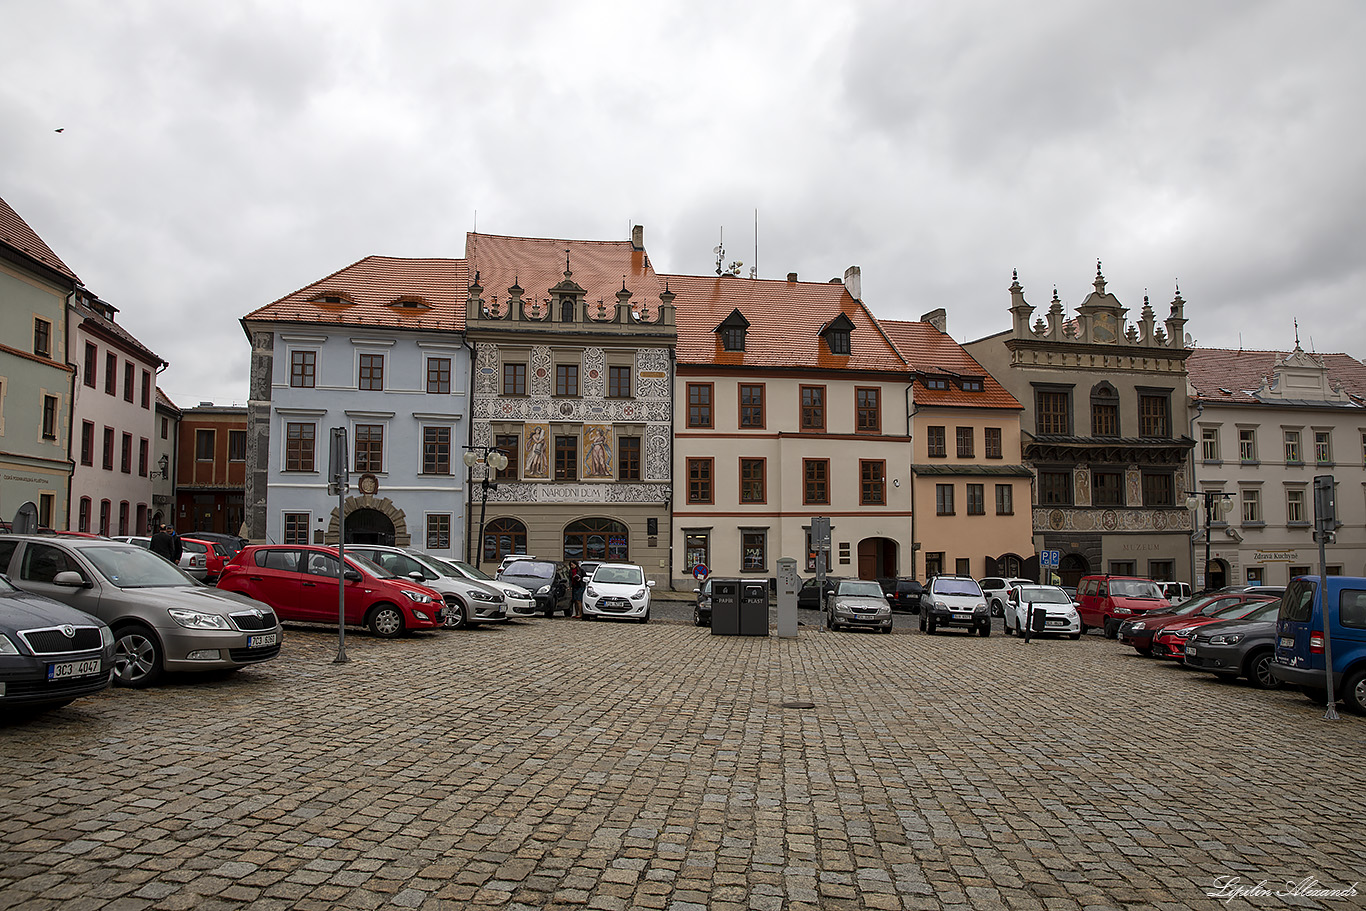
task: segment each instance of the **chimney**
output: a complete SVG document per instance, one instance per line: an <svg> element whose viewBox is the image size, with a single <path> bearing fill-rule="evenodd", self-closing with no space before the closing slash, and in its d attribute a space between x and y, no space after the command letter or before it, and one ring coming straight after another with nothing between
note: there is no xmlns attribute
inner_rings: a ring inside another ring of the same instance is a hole
<svg viewBox="0 0 1366 911"><path fill-rule="evenodd" d="M856 265L852 265L845 270L843 283L852 297L857 300L861 300L861 271L860 267Z"/></svg>
<svg viewBox="0 0 1366 911"><path fill-rule="evenodd" d="M631 236L631 242L634 251L644 251L644 239L643 241L644 227L641 225L636 225L632 227Z"/></svg>
<svg viewBox="0 0 1366 911"><path fill-rule="evenodd" d="M945 308L939 308L922 315L920 322L929 322L940 334L947 334L946 330L947 316Z"/></svg>
<svg viewBox="0 0 1366 911"><path fill-rule="evenodd" d="M796 283L798 279L798 273L794 272L789 272L787 275L787 281L790 283Z"/></svg>

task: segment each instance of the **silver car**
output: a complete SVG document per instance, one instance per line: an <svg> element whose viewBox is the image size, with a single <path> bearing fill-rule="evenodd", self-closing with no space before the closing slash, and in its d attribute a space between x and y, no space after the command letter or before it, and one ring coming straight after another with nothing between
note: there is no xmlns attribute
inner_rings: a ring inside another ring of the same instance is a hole
<svg viewBox="0 0 1366 911"><path fill-rule="evenodd" d="M207 578L207 565L208 549L204 544L181 538L182 554L178 564L183 571L198 581L205 582ZM150 549L150 537L129 535L127 536L115 536L111 540L134 544L145 549Z"/></svg>
<svg viewBox="0 0 1366 911"><path fill-rule="evenodd" d="M438 558L427 555L427 558L443 567L448 567L461 577L493 587L502 592L507 606L508 617L533 617L536 612L535 599L529 590L523 587L495 579L477 568L465 562Z"/></svg>
<svg viewBox="0 0 1366 911"><path fill-rule="evenodd" d="M874 581L842 579L826 597L825 610L827 628L834 630L842 627L875 629L884 633L892 632L892 611L880 584Z"/></svg>
<svg viewBox="0 0 1366 911"><path fill-rule="evenodd" d="M0 568L18 588L54 599L103 620L113 631L115 642L115 684L142 688L155 682L165 671L195 671L234 670L274 658L280 651L283 633L271 607L247 597L203 586L159 556L133 544L74 537L0 535Z"/></svg>
<svg viewBox="0 0 1366 911"><path fill-rule="evenodd" d="M401 577L409 578L442 594L445 605L444 615L446 628L464 628L472 624L500 621L506 618L506 604L503 594L491 585L465 578L443 563L418 551L400 547L358 544L345 546L347 555L358 555Z"/></svg>

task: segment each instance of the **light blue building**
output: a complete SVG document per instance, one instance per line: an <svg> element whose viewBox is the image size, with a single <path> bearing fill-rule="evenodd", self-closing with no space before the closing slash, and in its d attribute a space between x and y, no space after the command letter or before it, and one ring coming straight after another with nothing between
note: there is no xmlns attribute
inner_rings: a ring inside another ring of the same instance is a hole
<svg viewBox="0 0 1366 911"><path fill-rule="evenodd" d="M338 496L328 491L329 442L333 428L345 427L349 443L350 485L344 501L346 542L410 545L441 556L464 555L465 501L463 452L468 436L470 356L464 333L468 278L464 262L456 259L407 259L371 256L248 315L241 321L252 346L247 458L246 523L251 540L259 542L336 544L339 534Z"/></svg>

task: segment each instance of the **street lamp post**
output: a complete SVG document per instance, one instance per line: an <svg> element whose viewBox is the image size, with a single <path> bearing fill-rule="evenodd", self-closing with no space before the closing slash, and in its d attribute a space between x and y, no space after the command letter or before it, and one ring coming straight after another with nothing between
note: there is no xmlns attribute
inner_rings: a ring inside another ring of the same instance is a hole
<svg viewBox="0 0 1366 911"><path fill-rule="evenodd" d="M1193 510L1200 506L1203 498L1204 516L1204 541L1205 547L1204 580L1203 590L1209 590L1209 570L1211 558L1211 527L1216 515L1222 518L1232 506L1231 499L1235 494L1218 491L1187 491L1188 496L1186 502L1187 508Z"/></svg>
<svg viewBox="0 0 1366 911"><path fill-rule="evenodd" d="M495 447L483 446L469 446L461 457L466 466L472 470L475 465L482 465L484 469L481 481L481 508L478 535L476 542L475 563L476 570L480 567L482 556L486 509L489 490L497 490L497 483L490 479L493 472L505 469L509 463L508 456Z"/></svg>

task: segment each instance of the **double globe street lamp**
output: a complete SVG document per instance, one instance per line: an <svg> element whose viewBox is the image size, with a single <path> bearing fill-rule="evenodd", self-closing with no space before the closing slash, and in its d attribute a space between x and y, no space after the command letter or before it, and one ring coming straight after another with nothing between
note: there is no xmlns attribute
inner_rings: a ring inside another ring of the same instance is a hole
<svg viewBox="0 0 1366 911"><path fill-rule="evenodd" d="M1201 590L1210 590L1211 528L1213 522L1224 517L1233 506L1231 499L1235 494L1218 491L1187 491L1188 496L1186 502L1187 508L1193 510L1199 508L1203 498L1204 514L1204 540L1205 546L1204 583Z"/></svg>
<svg viewBox="0 0 1366 911"><path fill-rule="evenodd" d="M476 570L480 567L484 542L484 533L486 509L489 492L497 489L496 481L491 480L493 472L505 470L510 462L507 455L495 447L483 446L466 447L462 459L467 468L473 469L477 465L484 465L484 472L481 481L481 507L478 536L476 544L475 561Z"/></svg>

